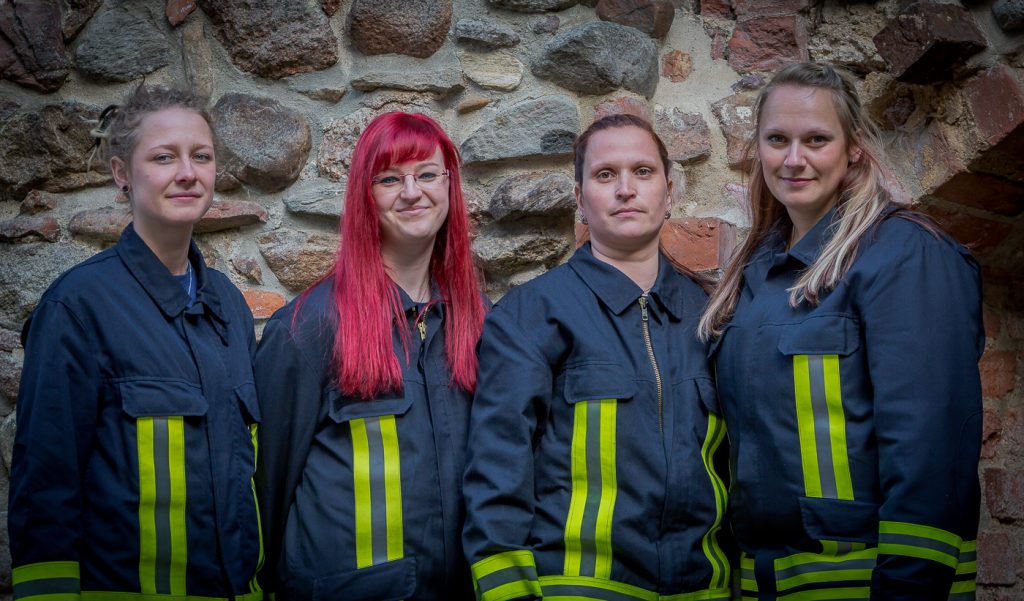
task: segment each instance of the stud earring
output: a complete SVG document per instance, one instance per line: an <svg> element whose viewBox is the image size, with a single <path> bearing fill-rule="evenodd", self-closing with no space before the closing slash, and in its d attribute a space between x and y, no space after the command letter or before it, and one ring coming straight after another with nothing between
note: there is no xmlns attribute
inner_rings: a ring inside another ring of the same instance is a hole
<svg viewBox="0 0 1024 601"><path fill-rule="evenodd" d="M669 220L671 217L671 212L669 211L668 210L665 214L665 220Z"/></svg>
<svg viewBox="0 0 1024 601"><path fill-rule="evenodd" d="M129 192L129 186L126 184L121 187L121 191L126 194Z"/></svg>
<svg viewBox="0 0 1024 601"><path fill-rule="evenodd" d="M581 223L584 225L588 225L588 221L586 217L585 216L581 216Z"/></svg>

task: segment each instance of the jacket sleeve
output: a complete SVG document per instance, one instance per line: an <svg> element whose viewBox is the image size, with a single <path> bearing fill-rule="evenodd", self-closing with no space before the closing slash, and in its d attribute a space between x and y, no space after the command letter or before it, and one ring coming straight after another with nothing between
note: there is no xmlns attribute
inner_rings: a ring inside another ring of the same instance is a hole
<svg viewBox="0 0 1024 601"><path fill-rule="evenodd" d="M978 360L984 345L979 267L966 251L954 243L916 229L916 236L886 248L899 254L867 285L860 310L873 392L882 502L879 512L879 553L872 579L872 600L948 599L954 593L974 591L975 541L979 516L980 494L977 471L980 452L982 413Z"/></svg>
<svg viewBox="0 0 1024 601"><path fill-rule="evenodd" d="M541 592L534 558L527 539L531 531L534 512L534 467L533 440L538 427L539 408L545 406L551 394L552 378L551 368L538 350L532 348L513 315L498 305L486 318L480 345L478 384L471 411L467 467L464 483L467 517L464 533L464 548L469 562L478 599L485 601L541 598Z"/></svg>
<svg viewBox="0 0 1024 601"><path fill-rule="evenodd" d="M95 336L62 302L44 299L26 323L22 335L25 357L17 406L17 426L11 469L8 523L13 572L12 577L15 600L47 599L59 594L61 599L75 599L80 592L79 551L81 543L82 479L95 433L98 403L101 395L101 375L97 359L100 355L93 346Z"/></svg>
<svg viewBox="0 0 1024 601"><path fill-rule="evenodd" d="M290 317L275 317L266 324L256 354L254 372L262 419L260 429L256 481L263 530L265 562L261 580L266 593L275 594L287 583L276 583L277 569L281 556L285 524L295 491L301 478L318 419L324 376L321 369L307 361L308 351L293 335Z"/></svg>

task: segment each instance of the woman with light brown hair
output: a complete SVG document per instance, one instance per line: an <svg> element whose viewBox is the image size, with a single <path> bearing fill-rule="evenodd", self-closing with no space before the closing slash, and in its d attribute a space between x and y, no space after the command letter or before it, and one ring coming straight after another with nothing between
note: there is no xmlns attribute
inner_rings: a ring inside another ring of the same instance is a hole
<svg viewBox="0 0 1024 601"><path fill-rule="evenodd" d="M756 107L756 126L749 182L751 230L709 302L700 324L700 335L711 340L720 400L731 442L730 518L741 549L741 581L744 599L928 599L973 598L976 536L979 510L977 469L981 432L981 393L977 363L985 341L981 321L979 267L970 255L925 217L893 202L893 187L877 135L848 76L829 66L802 62L782 68L762 91Z"/></svg>

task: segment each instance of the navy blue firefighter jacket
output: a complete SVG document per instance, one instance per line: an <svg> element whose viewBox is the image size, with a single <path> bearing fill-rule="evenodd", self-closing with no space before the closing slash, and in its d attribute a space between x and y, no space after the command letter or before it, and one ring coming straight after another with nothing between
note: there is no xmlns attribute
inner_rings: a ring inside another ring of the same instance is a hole
<svg viewBox="0 0 1024 601"><path fill-rule="evenodd" d="M8 514L15 599L108 600L143 601L186 598L256 600L263 598L255 578L263 555L252 479L255 471L255 431L259 418L251 365L255 344L252 316L241 294L224 275L207 267L194 243L188 254L198 285L194 304L184 289L129 225L117 244L67 271L48 289L24 326L22 338L26 353L19 397Z"/></svg>
<svg viewBox="0 0 1024 601"><path fill-rule="evenodd" d="M570 261L509 292L486 318L480 353L480 376L472 410L465 490L468 520L463 537L479 600L494 601L547 597L610 600L705 600L730 598L730 542L724 526L726 438L706 360L706 346L696 339L696 325L707 297L697 283L679 274L662 255L657 279L648 296L618 269L593 257L589 243L578 249Z"/></svg>
<svg viewBox="0 0 1024 601"><path fill-rule="evenodd" d="M393 347L402 366L403 388L368 400L343 394L336 385L332 353L337 321L331 277L277 312L266 325L257 353L257 385L264 417L257 482L264 520L267 555L266 588L279 601L301 599L360 601L415 600L471 600L471 583L460 540L464 514L461 487L470 396L452 384L446 358L444 321L447 307L436 290L429 305L417 305L396 285L407 318L393 330ZM405 328L409 337L408 362L398 328Z"/></svg>
<svg viewBox="0 0 1024 601"><path fill-rule="evenodd" d="M813 307L806 302L790 307L788 290L802 271L814 262L833 233L833 210L787 252L782 231L774 231L744 268L741 295L732 320L715 343L718 390L730 436L733 480L730 496L730 518L742 550L741 579L744 599L834 598L887 600L972 599L974 594L975 544L979 512L978 462L981 437L982 411L978 362L983 346L979 267L962 246L893 210L865 234L848 274Z"/></svg>

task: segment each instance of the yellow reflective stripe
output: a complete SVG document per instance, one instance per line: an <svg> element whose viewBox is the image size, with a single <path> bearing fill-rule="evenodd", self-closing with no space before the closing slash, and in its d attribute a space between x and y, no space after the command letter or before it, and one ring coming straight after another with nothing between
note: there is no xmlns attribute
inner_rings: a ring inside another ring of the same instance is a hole
<svg viewBox="0 0 1024 601"><path fill-rule="evenodd" d="M639 601L696 601L729 600L731 592L729 588L714 588L678 594L661 596L656 592L633 585L602 578L583 576L544 575L539 578L544 601L595 600L599 601L611 599L621 601L627 598Z"/></svg>
<svg viewBox="0 0 1024 601"><path fill-rule="evenodd" d="M949 593L954 594L967 593L976 591L976 583L974 579L964 581L954 582Z"/></svg>
<svg viewBox="0 0 1024 601"><path fill-rule="evenodd" d="M372 505L370 489L370 470L369 447L365 423L365 419L353 419L350 423L353 452L353 482L354 497L356 564L358 569L373 565L372 530Z"/></svg>
<svg viewBox="0 0 1024 601"><path fill-rule="evenodd" d="M402 558L404 545L400 458L397 430L394 415L380 416L380 428L383 450L384 475L385 479L385 511L387 523L387 560L392 561Z"/></svg>
<svg viewBox="0 0 1024 601"><path fill-rule="evenodd" d="M811 399L809 367L807 355L795 355L793 359L795 400L801 461L806 496L817 498L822 496L814 428L814 417Z"/></svg>
<svg viewBox="0 0 1024 601"><path fill-rule="evenodd" d="M97 591L83 591L80 596L81 601L168 601L169 597L165 595L125 592ZM173 601L228 601L228 598L190 595L173 596ZM234 601L261 601L265 598L262 592L237 595L233 597Z"/></svg>
<svg viewBox="0 0 1024 601"><path fill-rule="evenodd" d="M186 591L187 556L186 509L186 484L184 422L181 416L165 417L142 417L137 419L136 426L139 463L139 509L140 543L139 570L140 586L142 594L184 595Z"/></svg>
<svg viewBox="0 0 1024 601"><path fill-rule="evenodd" d="M838 355L823 355L823 375L826 401L828 409L829 433L831 445L832 465L835 473L836 493L838 499L849 500L854 500L852 480L849 464L845 425L846 421L842 403L839 361Z"/></svg>
<svg viewBox="0 0 1024 601"><path fill-rule="evenodd" d="M776 559L773 563L777 591L782 592L802 586L827 583L844 583L856 589L860 586L869 587L877 555L877 549L871 548L837 555L810 553L801 553Z"/></svg>
<svg viewBox="0 0 1024 601"><path fill-rule="evenodd" d="M251 477L250 481L253 494L253 499L257 521L257 532L259 540L259 550L257 566L254 575L249 584L250 592L259 594L262 590L258 580L258 575L262 570L265 559L265 555L262 537L262 523L254 479ZM254 470L256 469L258 457L258 424L250 424L251 441L253 446L253 460Z"/></svg>
<svg viewBox="0 0 1024 601"><path fill-rule="evenodd" d="M722 421L717 415L709 413L708 418L708 431L702 445L701 456L715 496L715 518L711 526L702 538L702 549L712 568L712 577L709 583L712 589L727 587L730 579L730 573L728 560L718 541L718 534L725 511L726 499L726 494L724 482L714 470L713 460L715 454L726 435L726 430Z"/></svg>
<svg viewBox="0 0 1024 601"><path fill-rule="evenodd" d="M672 595L659 596L659 601L714 601L731 599L732 592L730 588L717 588L712 589Z"/></svg>
<svg viewBox="0 0 1024 601"><path fill-rule="evenodd" d="M479 601L500 601L525 596L541 596L541 590L537 577L535 562L532 552L528 550L514 550L505 552L479 560L470 567L475 588Z"/></svg>
<svg viewBox="0 0 1024 601"><path fill-rule="evenodd" d="M186 476L184 420L181 416L167 417L168 433L168 465L170 481L169 533L171 538L170 579L170 595L186 595L187 558L188 554L186 530Z"/></svg>
<svg viewBox="0 0 1024 601"><path fill-rule="evenodd" d="M12 580L14 599L18 600L45 601L75 601L79 599L80 580L79 563L71 561L43 562L21 566L12 570Z"/></svg>
<svg viewBox="0 0 1024 601"><path fill-rule="evenodd" d="M601 495L597 518L595 538L596 553L595 564L595 577L610 579L613 558L612 545L612 520L617 493L616 455L617 399L604 399L599 401L600 413L600 454L601 476Z"/></svg>
<svg viewBox="0 0 1024 601"><path fill-rule="evenodd" d="M934 561L955 569L959 561L961 538L950 532L934 527L903 522L881 521L879 525L879 539L878 552L884 554L907 556Z"/></svg>
<svg viewBox="0 0 1024 601"><path fill-rule="evenodd" d="M139 517L140 539L139 574L141 593L151 594L156 592L156 571L157 549L156 519L154 510L156 503L156 480L154 454L154 426L152 417L142 417L137 419L137 443L139 467Z"/></svg>
<svg viewBox="0 0 1024 601"><path fill-rule="evenodd" d="M847 587L845 588L833 588L804 591L779 596L778 601L827 601L831 600L870 599L870 587Z"/></svg>
<svg viewBox="0 0 1024 601"><path fill-rule="evenodd" d="M574 405L574 422L570 453L571 467L571 495L564 536L565 553L563 567L564 574L572 576L580 575L582 547L581 542L581 534L583 518L587 497L587 470L586 463L587 413L588 401L581 401Z"/></svg>
<svg viewBox="0 0 1024 601"><path fill-rule="evenodd" d="M956 570L956 576L971 575L972 579L976 576L977 566L976 555L977 544L975 539L968 541L963 541L960 546L960 553L958 558L958 562Z"/></svg>

